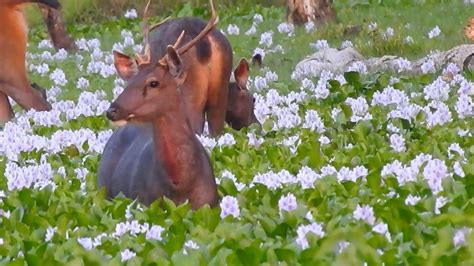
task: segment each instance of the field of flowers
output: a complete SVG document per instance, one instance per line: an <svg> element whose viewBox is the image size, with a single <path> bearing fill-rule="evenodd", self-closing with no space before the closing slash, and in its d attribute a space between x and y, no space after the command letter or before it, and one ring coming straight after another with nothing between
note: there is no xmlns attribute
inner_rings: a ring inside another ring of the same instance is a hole
<svg viewBox="0 0 474 266"><path fill-rule="evenodd" d="M400 21L391 27L374 20L362 24L362 34L351 41L338 36L325 40L319 35L328 36L328 31L310 24L298 29L282 22L284 10L258 9L255 13L237 17L223 13L220 27L230 39L237 58L258 52L263 55L264 69L252 69L250 87L256 98L256 114L263 126L237 131L226 128L226 133L217 139L201 136L202 143L210 152L221 198L220 207L212 209L206 207L193 212L187 204L176 206L166 198L147 207L125 198L106 201L104 190L97 190L96 183L100 154L114 129L103 114L113 98L122 91L124 84L116 75L111 52L112 48L130 52L141 50L140 21L132 9L115 21L71 27L80 50L76 55L54 50L48 40L39 41L46 33L34 27L28 55L30 78L45 87L54 110L47 112L21 112L0 131L0 194L0 263L14 265L82 265L126 264L131 265L258 265L334 264L345 265L446 264L474 264L474 198L473 76L450 64L437 73L430 62L423 66L424 75L412 77L396 73L367 73L364 64L354 64L348 73L324 72L319 79L292 70L303 55L328 47L354 46L362 51L372 49L381 52L386 48L413 56L416 51L425 51L422 56L435 49L444 49L447 42L462 40L460 26L455 30L440 24L409 26L411 21ZM468 12L459 15L459 22L466 21ZM410 68L401 59L400 68Z"/></svg>

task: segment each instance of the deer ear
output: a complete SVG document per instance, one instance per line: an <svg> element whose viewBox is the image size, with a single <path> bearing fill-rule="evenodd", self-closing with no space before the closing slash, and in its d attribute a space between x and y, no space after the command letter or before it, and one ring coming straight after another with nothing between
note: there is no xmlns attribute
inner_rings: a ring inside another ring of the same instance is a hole
<svg viewBox="0 0 474 266"><path fill-rule="evenodd" d="M184 74L182 62L179 55L173 46L169 45L167 47L167 57L166 57L168 67L171 74L179 85L180 85L184 82L185 76L185 72Z"/></svg>
<svg viewBox="0 0 474 266"><path fill-rule="evenodd" d="M246 89L247 87L247 83L249 75L249 66L247 60L244 58L242 58L239 64L234 71L234 76L239 89Z"/></svg>
<svg viewBox="0 0 474 266"><path fill-rule="evenodd" d="M120 52L114 50L113 53L114 59L114 63L117 73L120 77L121 78L126 81L128 80L135 75L138 71L137 63L136 63L135 59L134 59L127 55Z"/></svg>

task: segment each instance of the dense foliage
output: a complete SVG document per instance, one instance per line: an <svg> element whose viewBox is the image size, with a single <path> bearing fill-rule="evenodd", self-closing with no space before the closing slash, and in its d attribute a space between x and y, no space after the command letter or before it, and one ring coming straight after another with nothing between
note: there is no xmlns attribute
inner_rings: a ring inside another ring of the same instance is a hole
<svg viewBox="0 0 474 266"><path fill-rule="evenodd" d="M376 17L364 24L362 34L351 41L341 41L341 36L326 40L317 39L328 32L311 25L298 29L280 22L282 10L260 9L258 13L242 17L224 16L220 28L229 36L237 57L263 53L265 68L253 69L250 88L256 95L256 114L263 126L236 131L226 128L226 134L215 140L202 135L201 141L210 152L221 196L220 208L191 211L188 204L177 206L165 199L146 207L128 199L105 200L105 191L96 188L97 170L101 152L113 129L103 114L112 99L123 89L124 83L116 76L111 54L112 48L130 52L141 50L139 21L130 10L125 18L92 26L78 25L73 28L80 52L69 55L63 51L55 52L48 41L38 41L46 33L34 28L28 56L31 79L48 88L48 98L54 104L51 112L22 112L0 132L0 171L5 174L0 179L0 220L0 260L2 264L65 264L194 265L321 264L340 263L345 265L446 264L473 263L474 245L471 229L474 225L474 201L473 76L450 64L438 72L428 62L421 77L404 76L402 70L411 67L400 60L400 73L365 73L365 65L355 64L348 73L324 73L318 78L293 73L294 65L303 55L328 46L353 45L362 50L398 51L404 55L421 56L433 49L443 49L446 42L462 41L461 33L444 24L436 28L436 17L413 28L403 27L412 21L400 21L390 29L381 26Z"/></svg>

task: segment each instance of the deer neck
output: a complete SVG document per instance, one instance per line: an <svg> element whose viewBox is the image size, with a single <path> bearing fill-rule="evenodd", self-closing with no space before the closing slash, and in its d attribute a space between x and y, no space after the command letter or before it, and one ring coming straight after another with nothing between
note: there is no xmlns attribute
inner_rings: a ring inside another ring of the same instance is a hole
<svg viewBox="0 0 474 266"><path fill-rule="evenodd" d="M199 176L201 159L199 144L189 123L186 116L183 104L178 101L176 110L160 117L155 120L153 124L153 130L156 158L159 158L159 163L164 171L171 184L173 184L178 190L181 188L185 189Z"/></svg>

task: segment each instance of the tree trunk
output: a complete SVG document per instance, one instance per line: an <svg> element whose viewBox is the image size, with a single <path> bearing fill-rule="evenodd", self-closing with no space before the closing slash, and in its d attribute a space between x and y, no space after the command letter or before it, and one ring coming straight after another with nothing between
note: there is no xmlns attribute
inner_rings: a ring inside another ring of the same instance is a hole
<svg viewBox="0 0 474 266"><path fill-rule="evenodd" d="M40 4L39 6L40 8L46 25L52 42L56 50L58 50L62 48L68 51L72 51L77 49L74 40L70 37L66 31L64 22L61 17L59 11Z"/></svg>
<svg viewBox="0 0 474 266"><path fill-rule="evenodd" d="M298 25L302 25L310 21L320 24L328 22L336 18L336 14L332 6L332 0L286 0L287 12L287 21L292 24Z"/></svg>

